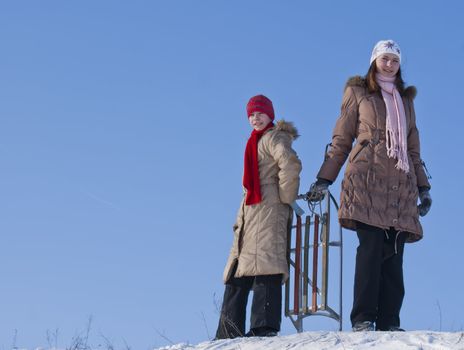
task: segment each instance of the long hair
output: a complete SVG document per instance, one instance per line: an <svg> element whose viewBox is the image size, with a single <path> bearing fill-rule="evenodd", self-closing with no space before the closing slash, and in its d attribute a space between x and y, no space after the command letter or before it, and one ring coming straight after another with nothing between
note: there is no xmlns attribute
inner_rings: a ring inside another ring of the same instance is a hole
<svg viewBox="0 0 464 350"><path fill-rule="evenodd" d="M377 72L376 64L374 60L369 68L369 69L365 77L366 83L367 83L368 91L372 93L381 91L380 90L380 88L376 81L375 76ZM404 89L405 83L402 78L401 70L401 66L396 75L395 83L396 87L401 95L403 95L405 88Z"/></svg>

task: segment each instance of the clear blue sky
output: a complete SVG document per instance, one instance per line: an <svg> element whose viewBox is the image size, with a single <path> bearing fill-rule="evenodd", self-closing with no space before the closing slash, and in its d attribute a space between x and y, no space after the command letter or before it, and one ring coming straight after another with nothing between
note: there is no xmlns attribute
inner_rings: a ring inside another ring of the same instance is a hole
<svg viewBox="0 0 464 350"><path fill-rule="evenodd" d="M338 114L343 88L348 76L366 73L372 48L379 39L396 39L403 51L403 71L406 82L417 86L416 113L422 140L422 155L432 175L433 208L422 221L426 237L421 242L406 246L405 265L406 296L401 314L404 328L455 331L464 329L462 261L464 243L463 216L463 118L464 4L460 1L264 1L108 1L0 1L0 350L13 345L29 348L47 345L46 332L58 330L58 346L66 347L92 317L91 344L104 343L102 335L121 348L125 342L137 350L174 342L199 342L213 336L218 321L217 305L223 294L222 273L232 240L232 226L241 196L242 161L245 143L250 131L244 108L250 96L262 93L273 99L277 117L294 121L302 136L293 144L304 164L301 193L313 182ZM345 244L344 296L345 330L349 328L356 235L344 230ZM313 318L304 322L307 330L334 330L336 323ZM289 320L284 319L282 334L294 332ZM331 188L338 199L341 176Z"/></svg>

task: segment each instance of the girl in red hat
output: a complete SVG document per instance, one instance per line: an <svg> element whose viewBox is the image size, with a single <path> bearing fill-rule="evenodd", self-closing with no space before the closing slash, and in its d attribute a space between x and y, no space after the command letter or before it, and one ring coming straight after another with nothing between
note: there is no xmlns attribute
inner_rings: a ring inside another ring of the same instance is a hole
<svg viewBox="0 0 464 350"><path fill-rule="evenodd" d="M262 95L251 97L247 105L247 115L252 128L252 132L245 149L243 182L244 192L234 227L234 239L224 274L225 290L216 339L233 338L243 336L275 336L280 329L281 319L282 285L288 277L288 264L286 256L288 222L292 220L292 210L291 205L296 199L298 192L301 163L296 153L292 148L292 141L298 137L296 128L291 123L281 120L274 124L274 110L271 100ZM246 306L250 290L253 290L250 331L245 334Z"/></svg>

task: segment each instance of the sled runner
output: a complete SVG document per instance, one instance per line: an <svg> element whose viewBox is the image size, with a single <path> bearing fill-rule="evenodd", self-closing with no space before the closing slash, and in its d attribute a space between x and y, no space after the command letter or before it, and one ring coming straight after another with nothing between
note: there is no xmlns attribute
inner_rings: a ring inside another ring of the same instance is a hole
<svg viewBox="0 0 464 350"><path fill-rule="evenodd" d="M289 225L287 245L287 254L290 276L285 285L285 316L290 318L298 333L303 332L303 319L309 316L323 316L331 318L339 323L339 330L342 331L342 255L343 251L342 230L338 222L336 213L338 209L338 205L330 192L327 190L322 193L320 199L309 198L306 194L297 196L299 200L308 202L309 216L295 210L295 222ZM329 297L329 279L338 289L338 312L328 305L333 301ZM329 265L329 253L338 248L338 264ZM336 235L338 240L331 240L331 236ZM333 210L335 214L332 219L331 215Z"/></svg>

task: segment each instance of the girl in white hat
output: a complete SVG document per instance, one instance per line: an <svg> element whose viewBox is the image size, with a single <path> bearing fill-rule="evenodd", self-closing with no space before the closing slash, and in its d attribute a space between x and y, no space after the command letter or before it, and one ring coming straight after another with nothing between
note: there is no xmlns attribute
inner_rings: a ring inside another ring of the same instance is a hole
<svg viewBox="0 0 464 350"><path fill-rule="evenodd" d="M348 160L342 185L339 215L340 224L345 228L356 231L359 239L356 260L353 309L350 316L354 331L376 330L387 331L400 331L400 312L404 295L403 268L403 252L405 242L414 242L420 240L423 234L419 217L427 214L432 202L429 192L431 187L420 157L420 142L413 102L417 89L412 86L406 87L401 75L402 52L398 44L391 40L382 40L375 45L370 60L370 67L365 77L357 76L349 79L345 88L340 116L335 126L330 150L319 172L310 194L314 198L335 181L342 166ZM417 207L418 197L421 203Z"/></svg>

